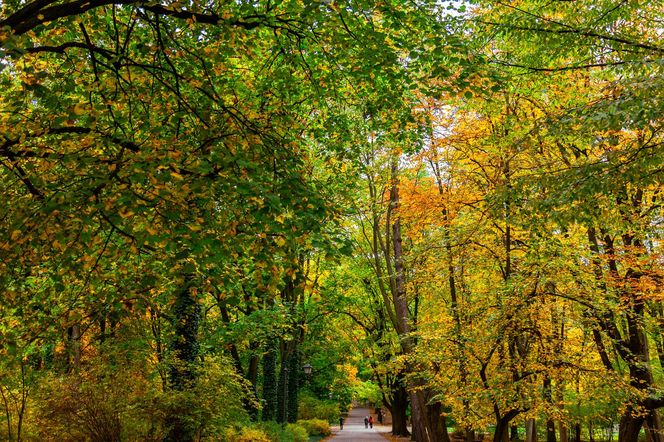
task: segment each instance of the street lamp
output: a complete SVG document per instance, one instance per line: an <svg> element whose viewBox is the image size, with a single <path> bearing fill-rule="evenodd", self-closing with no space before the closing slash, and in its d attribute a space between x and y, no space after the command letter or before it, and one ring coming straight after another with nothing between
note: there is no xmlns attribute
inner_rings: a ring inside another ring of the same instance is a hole
<svg viewBox="0 0 664 442"><path fill-rule="evenodd" d="M308 363L303 366L303 370L305 374L307 377L311 375L313 367Z"/></svg>

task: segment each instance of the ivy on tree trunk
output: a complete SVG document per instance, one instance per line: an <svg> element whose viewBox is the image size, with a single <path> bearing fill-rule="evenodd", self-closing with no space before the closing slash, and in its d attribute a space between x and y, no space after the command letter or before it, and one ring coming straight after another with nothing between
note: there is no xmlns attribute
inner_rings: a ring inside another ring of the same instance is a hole
<svg viewBox="0 0 664 442"><path fill-rule="evenodd" d="M289 423L294 423L297 421L298 413L299 374L301 368L299 346L295 343L295 349L289 354L288 387L288 396L287 419Z"/></svg>
<svg viewBox="0 0 664 442"><path fill-rule="evenodd" d="M192 286L193 275L186 275L182 289L176 295L172 317L174 335L171 343L172 359L169 369L169 385L175 392L184 392L190 390L195 383L197 372L197 360L199 353L198 331L201 318L201 307L191 290ZM172 410L172 415L168 417L169 431L163 441L168 442L188 442L194 440L196 428L191 424L191 420L187 418L191 410L185 405Z"/></svg>
<svg viewBox="0 0 664 442"><path fill-rule="evenodd" d="M262 421L272 421L277 420L278 404L278 398L277 363L278 348L276 339L271 339L266 346L266 351L263 357L263 398Z"/></svg>

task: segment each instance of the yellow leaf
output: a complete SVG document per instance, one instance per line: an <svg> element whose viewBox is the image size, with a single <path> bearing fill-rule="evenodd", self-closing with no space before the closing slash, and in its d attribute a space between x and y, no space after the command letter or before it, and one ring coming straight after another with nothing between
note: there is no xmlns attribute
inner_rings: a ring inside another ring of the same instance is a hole
<svg viewBox="0 0 664 442"><path fill-rule="evenodd" d="M80 115L84 114L86 110L84 105L82 104L76 104L73 108L73 113L76 115Z"/></svg>

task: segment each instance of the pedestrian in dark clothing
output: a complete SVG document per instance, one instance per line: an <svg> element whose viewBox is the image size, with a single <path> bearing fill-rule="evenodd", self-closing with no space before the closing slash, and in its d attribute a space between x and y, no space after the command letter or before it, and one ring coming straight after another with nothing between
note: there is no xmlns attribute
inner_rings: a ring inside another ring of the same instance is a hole
<svg viewBox="0 0 664 442"><path fill-rule="evenodd" d="M377 414L377 418L380 425L381 424L383 423L383 417L382 410L379 409Z"/></svg>
<svg viewBox="0 0 664 442"><path fill-rule="evenodd" d="M342 417L339 418L340 430L343 430L344 418Z"/></svg>
<svg viewBox="0 0 664 442"><path fill-rule="evenodd" d="M364 419L365 428L368 428L369 418L368 416L365 416Z"/></svg>

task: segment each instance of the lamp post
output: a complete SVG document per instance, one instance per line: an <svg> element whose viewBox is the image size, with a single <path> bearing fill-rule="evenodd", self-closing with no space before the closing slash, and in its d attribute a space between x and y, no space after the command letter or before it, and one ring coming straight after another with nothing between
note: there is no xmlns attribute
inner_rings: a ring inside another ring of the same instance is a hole
<svg viewBox="0 0 664 442"><path fill-rule="evenodd" d="M283 421L284 425L287 423L288 419L288 367L284 365L283 372ZM313 370L312 364L306 363L302 368L308 380L309 380Z"/></svg>

